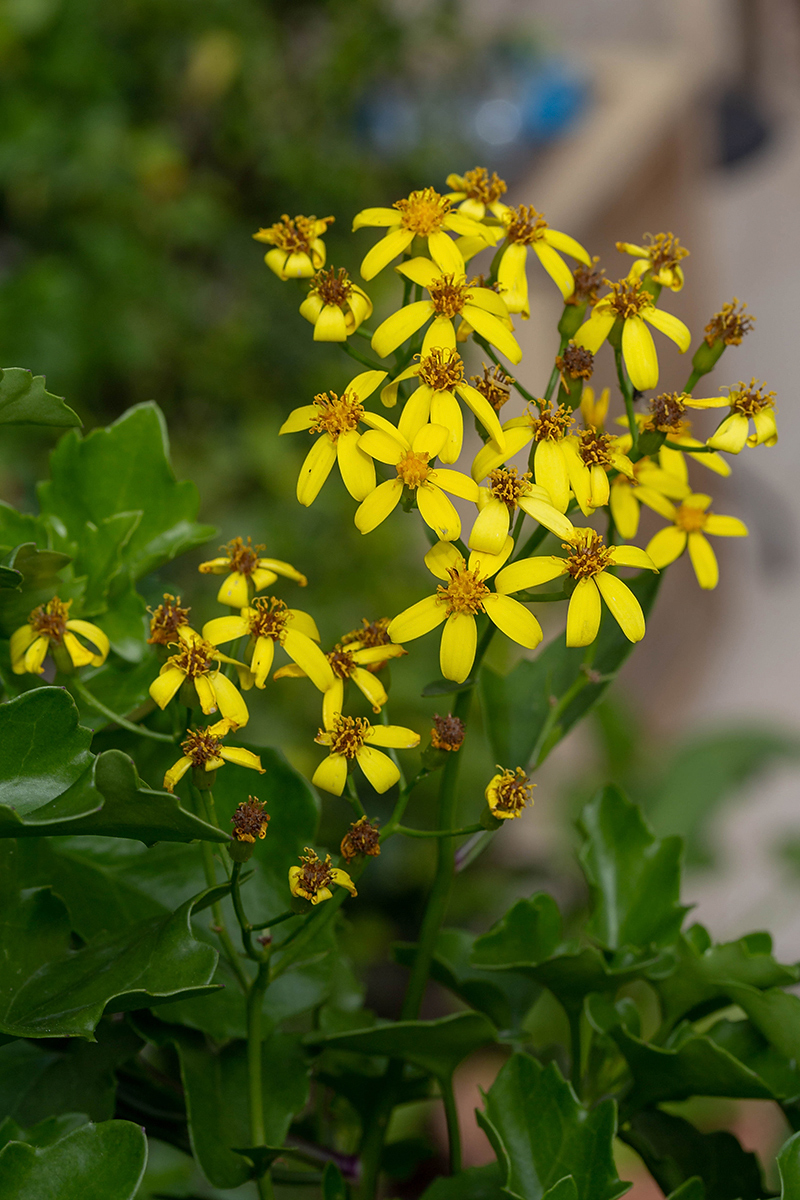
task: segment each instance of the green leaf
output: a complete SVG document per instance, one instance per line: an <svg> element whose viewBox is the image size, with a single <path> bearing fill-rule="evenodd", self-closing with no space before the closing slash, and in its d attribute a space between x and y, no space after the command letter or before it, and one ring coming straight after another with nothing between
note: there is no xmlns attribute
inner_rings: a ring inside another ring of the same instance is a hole
<svg viewBox="0 0 800 1200"><path fill-rule="evenodd" d="M46 1147L34 1147L21 1142L9 1142L0 1152L0 1200L41 1200L45 1197L76 1198L83 1200L132 1200L144 1175L147 1159L147 1141L142 1127L126 1121L109 1121L98 1125L86 1124Z"/></svg>
<svg viewBox="0 0 800 1200"><path fill-rule="evenodd" d="M698 1177L693 1177L681 1185L670 1194L667 1200L707 1200L707 1193L702 1180Z"/></svg>
<svg viewBox="0 0 800 1200"><path fill-rule="evenodd" d="M88 523L96 529L108 518L118 514L141 513L141 518L124 546L124 560L135 580L210 538L214 529L194 523L199 504L196 486L189 482L177 482L170 463L167 433L162 414L154 404L140 404L128 410L110 428L94 430L83 439L74 430L61 439L51 457L51 480L40 485L39 496L43 514L54 514L64 525L68 536L82 543Z"/></svg>
<svg viewBox="0 0 800 1200"><path fill-rule="evenodd" d="M505 1174L505 1191L517 1200L541 1200L555 1184L552 1200L566 1200L572 1191L564 1176L572 1176L576 1196L581 1200L616 1200L629 1186L619 1180L614 1163L613 1142L616 1130L615 1102L606 1099L589 1111L582 1106L554 1063L544 1067L527 1055L516 1053L506 1062L485 1098L485 1112L476 1111L477 1120L491 1141Z"/></svg>
<svg viewBox="0 0 800 1200"><path fill-rule="evenodd" d="M781 1195L782 1200L800 1200L800 1133L795 1133L784 1145L777 1157L777 1163L782 1186Z"/></svg>
<svg viewBox="0 0 800 1200"><path fill-rule="evenodd" d="M508 1194L502 1189L500 1168L496 1162L484 1166L471 1168L448 1178L444 1177L436 1180L423 1194L422 1200L503 1200Z"/></svg>
<svg viewBox="0 0 800 1200"><path fill-rule="evenodd" d="M9 637L16 629L26 624L30 613L33 609L49 600L57 592L63 601L79 598L83 589L83 581L72 579L66 582L59 578L59 574L71 561L68 555L49 549L38 549L35 542L30 541L15 545L6 558L6 566L22 574L21 584L15 589L5 589L0 592L0 630Z"/></svg>
<svg viewBox="0 0 800 1200"><path fill-rule="evenodd" d="M14 829L69 788L91 765L92 757L89 751L91 732L79 726L77 710L70 696L63 688L43 687L26 693L0 706L0 831L7 836L16 836L5 831L9 827Z"/></svg>
<svg viewBox="0 0 800 1200"><path fill-rule="evenodd" d="M19 570L6 566L0 566L0 586L3 590L10 589L18 590L24 581L24 576Z"/></svg>
<svg viewBox="0 0 800 1200"><path fill-rule="evenodd" d="M593 903L587 933L611 949L671 944L677 938L687 908L679 904L682 843L679 838L656 839L642 817L641 811L615 787L606 787L584 808L580 822L586 841L580 853L580 860L589 885Z"/></svg>
<svg viewBox="0 0 800 1200"><path fill-rule="evenodd" d="M496 1040L496 1029L484 1015L474 1012L463 1012L430 1021L403 1021L357 1030L331 1034L309 1033L305 1040L308 1045L325 1049L352 1051L361 1054L403 1058L442 1080L448 1080L460 1062L479 1047Z"/></svg>
<svg viewBox="0 0 800 1200"><path fill-rule="evenodd" d="M708 1031L709 1038L727 1051L763 1079L776 1097L785 1102L795 1102L800 1095L800 1068L794 1058L789 1058L769 1042L751 1021L720 1019Z"/></svg>
<svg viewBox="0 0 800 1200"><path fill-rule="evenodd" d="M635 1149L662 1190L666 1195L697 1177L703 1182L706 1200L760 1200L764 1192L757 1156L744 1150L732 1133L720 1131L702 1134L687 1120L656 1108L634 1115L624 1133L624 1140Z"/></svg>
<svg viewBox="0 0 800 1200"><path fill-rule="evenodd" d="M20 425L24 424L57 427L81 426L81 419L64 403L63 399L46 392L44 376L34 376L25 368L11 367L0 371L0 424Z"/></svg>
<svg viewBox="0 0 800 1200"><path fill-rule="evenodd" d="M496 761L509 766L526 766L537 749L536 757L539 763L558 741L602 696L633 648L605 607L590 672L586 674L581 668L587 655L584 648L567 648L562 634L549 644L534 660L521 660L505 677L487 666L480 671L480 691L488 735ZM625 582L637 597L646 616L653 606L662 576L644 571ZM582 679L586 682L566 705L545 743L536 748L558 702Z"/></svg>
<svg viewBox="0 0 800 1200"><path fill-rule="evenodd" d="M326 1165L323 1175L322 1188L323 1200L348 1200L347 1186L337 1165L329 1161Z"/></svg>
<svg viewBox="0 0 800 1200"><path fill-rule="evenodd" d="M28 1129L24 1129L12 1118L6 1117L0 1125L0 1149L11 1141L24 1142L33 1146L47 1146L59 1140L73 1130L87 1124L89 1118L83 1113L66 1113L61 1115L46 1118Z"/></svg>

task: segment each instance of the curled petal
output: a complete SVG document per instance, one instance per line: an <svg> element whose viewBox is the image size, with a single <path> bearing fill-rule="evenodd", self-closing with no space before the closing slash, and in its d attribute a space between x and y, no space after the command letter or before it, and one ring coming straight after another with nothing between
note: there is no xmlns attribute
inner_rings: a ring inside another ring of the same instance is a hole
<svg viewBox="0 0 800 1200"><path fill-rule="evenodd" d="M493 555L501 552L509 533L510 517L508 505L493 496L478 515L469 537L468 545L472 550L486 552Z"/></svg>
<svg viewBox="0 0 800 1200"><path fill-rule="evenodd" d="M572 272L556 249L543 240L534 243L533 248L542 265L559 288L565 301L575 290L575 280Z"/></svg>
<svg viewBox="0 0 800 1200"><path fill-rule="evenodd" d="M483 551L472 551L469 557L468 564L469 570L477 572L479 579L484 580L491 577L503 567L513 551L514 545L513 537L509 535L506 539L503 547L499 553L494 554Z"/></svg>
<svg viewBox="0 0 800 1200"><path fill-rule="evenodd" d="M592 312L591 316L578 330L574 338L575 344L584 348L596 354L600 347L607 337L616 320L615 312L607 308L602 308L598 305Z"/></svg>
<svg viewBox="0 0 800 1200"><path fill-rule="evenodd" d="M274 659L274 652L275 644L272 638L261 636L257 638L250 667L256 685L260 690L265 687Z"/></svg>
<svg viewBox="0 0 800 1200"><path fill-rule="evenodd" d="M351 678L373 708L373 712L379 713L388 700L388 696L384 687L377 675L360 667L354 667L351 674Z"/></svg>
<svg viewBox="0 0 800 1200"><path fill-rule="evenodd" d="M460 552L448 541L439 541L424 555L424 562L433 575L445 581L449 581L449 575L450 569L464 569L464 560Z"/></svg>
<svg viewBox="0 0 800 1200"><path fill-rule="evenodd" d="M681 353L687 351L691 342L691 333L687 326L675 316L653 306L643 310L643 318L650 324L668 337L677 344Z"/></svg>
<svg viewBox="0 0 800 1200"><path fill-rule="evenodd" d="M438 230L431 233L428 238L428 249L432 258L444 274L463 275L465 268L463 257L455 242L442 230Z"/></svg>

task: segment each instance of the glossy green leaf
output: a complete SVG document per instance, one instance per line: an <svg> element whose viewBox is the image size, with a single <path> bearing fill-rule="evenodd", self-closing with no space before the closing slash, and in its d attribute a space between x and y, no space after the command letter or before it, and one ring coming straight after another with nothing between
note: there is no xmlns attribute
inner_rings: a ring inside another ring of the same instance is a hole
<svg viewBox="0 0 800 1200"><path fill-rule="evenodd" d="M702 1134L689 1121L656 1108L633 1116L623 1137L638 1153L666 1195L697 1177L703 1182L706 1200L760 1200L764 1191L757 1155L744 1150L734 1135L723 1131Z"/></svg>
<svg viewBox="0 0 800 1200"><path fill-rule="evenodd" d="M500 1167L496 1162L484 1166L467 1169L451 1177L443 1177L438 1179L424 1192L422 1200L505 1200L508 1194L502 1187Z"/></svg>
<svg viewBox="0 0 800 1200"><path fill-rule="evenodd" d="M485 1016L476 1012L464 1012L430 1021L402 1021L363 1029L325 1035L315 1032L306 1036L306 1043L312 1047L349 1051L369 1055L401 1057L440 1079L449 1079L460 1062L476 1049L496 1040L496 1029Z"/></svg>
<svg viewBox="0 0 800 1200"><path fill-rule="evenodd" d="M540 1200L554 1187L553 1200L565 1200L572 1190L563 1180L572 1175L578 1200L615 1200L630 1186L620 1181L614 1164L613 1143L616 1127L616 1114L614 1102L606 1099L589 1111L582 1106L554 1063L544 1067L526 1054L514 1054L503 1067L485 1098L485 1111L476 1113L478 1121L491 1141L505 1175L505 1191L516 1200Z"/></svg>
<svg viewBox="0 0 800 1200"><path fill-rule="evenodd" d="M586 932L611 949L671 944L677 937L687 909L679 904L682 843L678 837L657 840L644 820L639 809L614 787L606 787L584 809L579 822L586 839L580 854L580 860L590 888L593 904Z"/></svg>
<svg viewBox="0 0 800 1200"><path fill-rule="evenodd" d="M46 1196L65 1200L132 1200L144 1175L147 1159L147 1141L142 1127L126 1121L109 1121L98 1125L86 1124L46 1147L34 1147L21 1142L9 1142L0 1152L0 1200L43 1200Z"/></svg>
<svg viewBox="0 0 800 1200"><path fill-rule="evenodd" d="M141 513L141 518L124 547L124 560L136 579L207 539L214 533L211 527L195 524L199 497L194 483L176 481L169 459L168 437L162 414L154 404L140 404L128 410L110 428L94 430L83 439L74 430L61 439L51 458L51 480L40 485L39 496L43 514L55 514L71 537L81 542L88 522L96 528L114 514Z"/></svg>
<svg viewBox="0 0 800 1200"><path fill-rule="evenodd" d="M0 566L0 589L19 589L24 581L24 577L20 570L7 566Z"/></svg>
<svg viewBox="0 0 800 1200"><path fill-rule="evenodd" d="M83 1113L66 1113L59 1116L48 1117L29 1128L23 1128L11 1117L5 1118L0 1125L0 1149L11 1141L24 1142L32 1146L47 1146L59 1140L75 1129L88 1123L88 1116Z"/></svg>
<svg viewBox="0 0 800 1200"><path fill-rule="evenodd" d="M800 1061L800 997L777 988L760 991L755 988L741 984L728 986L728 991L733 1002L743 1009L754 1026L770 1044L789 1060Z"/></svg>
<svg viewBox="0 0 800 1200"><path fill-rule="evenodd" d="M800 1133L796 1133L785 1143L777 1157L777 1163L781 1181L781 1200L800 1200Z"/></svg>
<svg viewBox="0 0 800 1200"><path fill-rule="evenodd" d="M20 425L24 424L57 427L81 426L81 421L77 414L64 403L63 399L46 392L44 376L33 376L31 372L23 368L11 367L0 371L0 424Z"/></svg>
<svg viewBox="0 0 800 1200"><path fill-rule="evenodd" d="M323 1173L322 1190L323 1200L348 1200L347 1188L341 1172L336 1164L328 1162Z"/></svg>
<svg viewBox="0 0 800 1200"><path fill-rule="evenodd" d="M24 694L0 706L0 833L14 837L20 825L32 819L80 778L91 767L92 757L89 751L92 733L78 725L78 712L69 694L63 688L43 687Z"/></svg>
<svg viewBox="0 0 800 1200"><path fill-rule="evenodd" d="M800 1067L795 1059L781 1052L748 1020L730 1020L722 1018L707 1031L707 1036L765 1081L774 1096L783 1102L795 1103L800 1096Z"/></svg>
<svg viewBox="0 0 800 1200"><path fill-rule="evenodd" d="M15 545L5 557L5 566L22 574L22 580L18 587L0 590L0 630L7 638L18 628L26 624L30 614L35 608L51 599L57 593L64 602L79 600L83 590L83 581L66 577L65 569L71 561L69 556L59 551L37 548L36 542L30 541ZM12 694L22 684L26 684L34 678L30 676L12 677ZM72 615L78 616L77 608Z"/></svg>
<svg viewBox="0 0 800 1200"><path fill-rule="evenodd" d="M488 735L496 761L511 767L528 765L536 750L537 761L541 761L557 742L603 695L612 679L634 648L605 607L589 676L581 669L587 654L584 648L567 648L561 634L532 660L521 660L505 677L487 666L480 671L480 691ZM662 576L644 571L625 582L637 597L646 616L653 606ZM542 735L555 707L580 680L586 681L564 708L549 737L542 743Z"/></svg>

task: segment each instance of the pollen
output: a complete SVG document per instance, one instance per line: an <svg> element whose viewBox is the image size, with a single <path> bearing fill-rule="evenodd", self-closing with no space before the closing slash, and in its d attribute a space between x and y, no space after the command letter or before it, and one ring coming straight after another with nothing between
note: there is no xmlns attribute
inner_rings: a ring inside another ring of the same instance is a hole
<svg viewBox="0 0 800 1200"><path fill-rule="evenodd" d="M562 376L566 375L572 380L580 379L589 380L593 374L594 366L594 356L592 352L571 342L565 349L563 354L556 357L555 363Z"/></svg>
<svg viewBox="0 0 800 1200"><path fill-rule="evenodd" d="M432 187L412 192L407 199L397 200L393 206L401 212L401 226L420 236L426 237L440 229L444 220L450 211L450 201L441 195Z"/></svg>
<svg viewBox="0 0 800 1200"><path fill-rule="evenodd" d="M463 190L469 198L487 205L495 203L507 190L507 183L494 172L490 175L485 167L477 167L463 174Z"/></svg>
<svg viewBox="0 0 800 1200"><path fill-rule="evenodd" d="M448 607L448 616L457 613L475 614L483 610L483 598L491 591L480 578L477 570L471 571L464 567L460 568L448 568L451 583L437 586L437 594Z"/></svg>
<svg viewBox="0 0 800 1200"><path fill-rule="evenodd" d="M704 510L686 505L682 504L678 507L675 521L677 526L688 533L696 532L702 530L707 522L708 514Z"/></svg>
<svg viewBox="0 0 800 1200"><path fill-rule="evenodd" d="M208 762L219 757L218 750L221 741L206 729L196 729L189 732L186 738L181 744L181 748L186 756L192 760L192 764L197 767L202 767Z"/></svg>
<svg viewBox="0 0 800 1200"><path fill-rule="evenodd" d="M312 278L310 284L310 292L318 295L324 305L344 308L347 303L354 286L346 269L342 267L337 271L333 266L326 270L320 270Z"/></svg>
<svg viewBox="0 0 800 1200"><path fill-rule="evenodd" d="M213 667L213 661L217 654L216 648L211 644L202 640L183 645L178 653L168 658L168 663L180 669L189 678L194 678L208 674Z"/></svg>
<svg viewBox="0 0 800 1200"><path fill-rule="evenodd" d="M322 729L316 739L317 743L324 737L324 744L329 744L332 754L340 755L348 759L354 759L363 747L372 728L368 721L362 718L355 718L341 714L336 717L333 730L327 733Z"/></svg>
<svg viewBox="0 0 800 1200"><path fill-rule="evenodd" d="M380 856L379 829L377 823L371 823L365 815L351 824L341 843L340 850L342 856L348 864L358 856Z"/></svg>
<svg viewBox="0 0 800 1200"><path fill-rule="evenodd" d="M647 423L647 428L665 432L675 432L682 429L685 423L684 415L686 411L685 397L686 393L669 392L661 394L650 401L650 417Z"/></svg>
<svg viewBox="0 0 800 1200"><path fill-rule="evenodd" d="M618 316L626 319L637 315L643 310L654 305L653 296L643 288L641 279L631 280L626 278L613 283L609 283L610 294L602 299L604 303L608 301L610 307Z"/></svg>
<svg viewBox="0 0 800 1200"><path fill-rule="evenodd" d="M148 609L151 613L149 644L155 644L168 645L175 642L177 637L179 628L188 624L190 608L181 606L181 597L175 597L170 594L164 594L162 604L158 605L155 610Z"/></svg>
<svg viewBox="0 0 800 1200"><path fill-rule="evenodd" d="M338 645L335 650L327 654L326 657L330 665L335 676L340 679L345 680L350 678L356 666L352 653Z"/></svg>
<svg viewBox="0 0 800 1200"><path fill-rule="evenodd" d="M270 638L277 643L281 643L285 635L287 625L293 618L284 601L275 597L256 597L252 603L252 609L249 615L250 634L254 637L261 637Z"/></svg>
<svg viewBox="0 0 800 1200"><path fill-rule="evenodd" d="M436 391L449 391L464 381L464 370L462 357L456 350L445 347L435 347L427 354L421 357L418 374L421 381Z"/></svg>
<svg viewBox="0 0 800 1200"><path fill-rule="evenodd" d="M55 643L60 645L66 631L66 626L72 601L63 602L57 597L53 597L49 602L34 609L28 617L28 623L36 634L45 636Z"/></svg>
<svg viewBox="0 0 800 1200"><path fill-rule="evenodd" d="M428 289L435 312L439 316L451 319L462 311L463 307L472 297L464 275L444 274L433 281Z"/></svg>
<svg viewBox="0 0 800 1200"><path fill-rule="evenodd" d="M515 771L498 767L502 775L489 785L487 796L494 811L513 817L520 816L523 810L532 803L532 794L533 786L524 770L518 767Z"/></svg>
<svg viewBox="0 0 800 1200"><path fill-rule="evenodd" d="M723 341L726 346L741 344L744 336L751 331L756 321L756 317L746 312L747 307L746 303L740 303L735 296L733 301L723 305L722 309L713 316L711 320L706 326L704 332L706 342L710 347L717 341Z"/></svg>
<svg viewBox="0 0 800 1200"><path fill-rule="evenodd" d="M429 455L425 452L416 453L410 450L405 452L396 467L398 476L407 488L415 489L426 483L431 472L429 464Z"/></svg>
<svg viewBox="0 0 800 1200"><path fill-rule="evenodd" d="M545 232L548 228L548 224L544 217L532 206L522 204L515 208L510 208L503 218L509 242L529 245L543 238Z"/></svg>
<svg viewBox="0 0 800 1200"><path fill-rule="evenodd" d="M280 220L266 229L260 230L255 236L258 240L270 243L290 253L310 253L312 244L320 234L316 232L318 222L315 216L307 217L300 215L292 219L285 213ZM323 219L326 225L331 224L335 218L331 216Z"/></svg>
<svg viewBox="0 0 800 1200"><path fill-rule="evenodd" d="M775 392L767 392L765 383L759 386L754 376L749 385L741 381L737 384L737 388L730 391L729 400L732 411L739 413L749 418L765 410L775 406Z"/></svg>
<svg viewBox="0 0 800 1200"><path fill-rule="evenodd" d="M580 531L572 542L562 544L570 553L566 560L567 571L577 581L593 577L605 570L612 564L612 550L604 545L602 536L593 530Z"/></svg>
<svg viewBox="0 0 800 1200"><path fill-rule="evenodd" d="M611 450L614 440L611 435L598 433L593 429L589 429L580 434L578 451L582 460L587 466L599 465L606 469L612 467Z"/></svg>
<svg viewBox="0 0 800 1200"><path fill-rule="evenodd" d="M330 855L327 855L324 861L319 858L313 849L305 846L305 855L300 855L301 867L295 883L296 891L308 899L314 899L319 892L328 887L333 881L333 873Z"/></svg>
<svg viewBox="0 0 800 1200"><path fill-rule="evenodd" d="M513 511L516 507L520 497L526 494L529 489L531 477L531 473L527 472L520 476L515 468L498 468L489 474L489 486L494 498L501 500Z"/></svg>
<svg viewBox="0 0 800 1200"><path fill-rule="evenodd" d="M449 714L445 717L441 717L438 713L434 715L434 723L431 733L431 745L436 749L451 752L456 752L461 748L465 735L465 723L459 718Z"/></svg>
<svg viewBox="0 0 800 1200"><path fill-rule="evenodd" d="M509 399L511 385L515 382L514 378L509 376L498 366L491 368L482 363L483 376L474 376L469 379L471 383L481 395L485 398L495 411L499 411Z"/></svg>
<svg viewBox="0 0 800 1200"><path fill-rule="evenodd" d="M235 840L247 842L253 844L257 838L261 839L265 838L270 817L264 812L266 801L260 801L255 797L249 796L247 801L239 804L231 819L233 827L233 836Z"/></svg>
<svg viewBox="0 0 800 1200"><path fill-rule="evenodd" d="M221 547L230 560L230 571L249 576L257 569L260 555L265 549L264 545L253 546L249 536L246 543L241 537L235 537L226 546Z"/></svg>
<svg viewBox="0 0 800 1200"><path fill-rule="evenodd" d="M364 412L364 407L354 395L346 391L340 396L333 392L317 394L312 402L318 410L318 414L310 428L310 433L326 433L335 443L343 433L356 430Z"/></svg>
<svg viewBox="0 0 800 1200"><path fill-rule="evenodd" d="M568 407L561 404L555 409L551 401L539 401L539 417L529 414L533 431L534 440L538 442L543 440L560 441L569 433L574 423L573 411Z"/></svg>

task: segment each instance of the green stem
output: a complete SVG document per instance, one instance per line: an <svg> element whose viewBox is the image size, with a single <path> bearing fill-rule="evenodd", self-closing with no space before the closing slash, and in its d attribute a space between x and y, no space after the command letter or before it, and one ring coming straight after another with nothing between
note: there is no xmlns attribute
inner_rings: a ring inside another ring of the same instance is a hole
<svg viewBox="0 0 800 1200"><path fill-rule="evenodd" d="M395 832L399 823L402 819L410 797L416 786L426 778L431 772L423 767L414 778L401 789L395 808L390 819L381 832L380 838L381 842L385 840Z"/></svg>
<svg viewBox="0 0 800 1200"><path fill-rule="evenodd" d="M211 907L214 925L223 953L241 988L246 993L250 985L250 980L238 956L227 929L220 902L216 901ZM206 841L201 841L202 862L207 887L216 887L217 881L212 845ZM190 789L197 815L208 817L208 811L201 792L190 784Z"/></svg>
<svg viewBox="0 0 800 1200"><path fill-rule="evenodd" d="M450 838L470 835L480 831L484 828L478 823L458 829L421 830L399 825L395 826L394 831L409 837L418 838Z"/></svg>
<svg viewBox="0 0 800 1200"><path fill-rule="evenodd" d="M706 445L702 445L695 447L683 445L666 439L663 444L667 447L673 449L678 450L686 454L716 453L715 448Z"/></svg>
<svg viewBox="0 0 800 1200"><path fill-rule="evenodd" d="M70 679L70 687L88 706L107 718L121 728L149 739L174 744L176 739L171 735L152 730L129 721L124 717L116 713L95 697L78 677L73 675Z"/></svg>
<svg viewBox="0 0 800 1200"><path fill-rule="evenodd" d="M254 948L252 937L253 926L248 922L241 897L240 888L240 877L242 864L234 861L231 877L231 891L234 910L240 927L243 947L245 954L252 960L260 963L263 958L263 954Z"/></svg>
<svg viewBox="0 0 800 1200"><path fill-rule="evenodd" d="M629 380L626 375L624 367L621 348L615 347L614 352L617 375L619 384L623 397L627 414L632 443L631 452L635 453L638 446L639 433L634 410L632 388Z"/></svg>
<svg viewBox="0 0 800 1200"><path fill-rule="evenodd" d="M440 1081L440 1085L446 1118L449 1146L449 1163L451 1176L455 1174L461 1170L461 1141L457 1107L455 1100L452 1077L446 1081Z"/></svg>
<svg viewBox="0 0 800 1200"><path fill-rule="evenodd" d="M549 401L552 397L554 391L559 377L559 368L555 363L545 392L545 399ZM557 357L562 355L569 341L570 338L562 336Z"/></svg>
<svg viewBox="0 0 800 1200"><path fill-rule="evenodd" d="M366 816L366 811L358 796L354 778L352 775L348 774L346 781L345 790L347 797L358 817Z"/></svg>
<svg viewBox="0 0 800 1200"><path fill-rule="evenodd" d="M372 370L382 370L379 366L368 358L357 351L346 341L337 343L342 350L361 364Z"/></svg>
<svg viewBox="0 0 800 1200"><path fill-rule="evenodd" d="M374 335L374 331L368 329L361 324L354 332L355 334L364 338L370 341Z"/></svg>
<svg viewBox="0 0 800 1200"><path fill-rule="evenodd" d="M576 1094L580 1099L581 1091L581 1009L569 1009L567 1014L570 1028L571 1062L571 1082Z"/></svg>
<svg viewBox="0 0 800 1200"><path fill-rule="evenodd" d="M267 928L271 928L297 915L293 910L288 910L276 917L260 923L252 924L250 927L252 931L258 931Z"/></svg>
<svg viewBox="0 0 800 1200"><path fill-rule="evenodd" d="M269 980L269 964L267 960L260 962L257 974L249 989L247 997L247 1046L251 1144L255 1147L264 1146L265 1136L263 1108L262 1061L262 1014L263 1000Z"/></svg>
<svg viewBox="0 0 800 1200"><path fill-rule="evenodd" d="M695 368L691 373L683 390L690 395L693 389L699 381L707 372L703 371L699 371Z"/></svg>
<svg viewBox="0 0 800 1200"><path fill-rule="evenodd" d="M482 347L495 365L505 372L506 370L505 366L500 360L486 340L480 337L475 336L474 340ZM515 377L513 386L524 399L530 403L538 403L537 399L525 388L524 388Z"/></svg>

